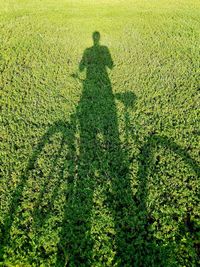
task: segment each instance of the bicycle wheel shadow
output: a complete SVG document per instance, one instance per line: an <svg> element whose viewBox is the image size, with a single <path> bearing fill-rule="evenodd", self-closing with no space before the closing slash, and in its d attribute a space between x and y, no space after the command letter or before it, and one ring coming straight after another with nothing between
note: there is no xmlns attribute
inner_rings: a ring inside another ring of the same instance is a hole
<svg viewBox="0 0 200 267"><path fill-rule="evenodd" d="M3 262L11 257L7 251L10 245L15 250L17 250L19 245L26 250L34 245L29 243L32 241L27 237L33 229L34 223L36 228L40 228L48 218L48 213L52 213L53 206L56 198L59 198L59 190L62 183L67 181L63 177L66 169L68 168L67 164L68 148L72 154L73 150L72 135L74 138L74 132L73 125L62 121L56 121L42 137L33 152L29 160L26 168L20 178L18 184L15 188L10 198L11 199L9 209L1 226L1 238L0 257ZM20 244L17 239L22 240ZM4 254L8 254L7 258ZM33 240L34 243L37 240Z"/></svg>
<svg viewBox="0 0 200 267"><path fill-rule="evenodd" d="M198 236L200 231L198 224L199 218L198 208L199 202L198 198L200 170L199 164L191 157L189 153L170 138L153 133L146 139L144 144L140 149L140 154L138 159L139 163L139 167L137 176L140 184L136 196L136 202L146 214L143 223L147 235L143 238L149 242L146 247L146 253L151 252L151 257L155 255L154 261L155 266L176 266L179 264L178 259L179 256L183 257L186 262L190 261L191 266L197 266L200 258L199 248L200 244ZM156 194L155 201L155 205L159 203L156 200L157 197L160 201L159 206L163 209L160 213L155 206L143 209L142 205L150 202L148 196L150 195L150 191L154 191ZM166 234L166 237L159 238L152 234L152 226L157 229L157 233L163 227L162 231ZM190 173L186 175L178 166L190 169ZM166 157L170 154L174 160L168 162L164 160L163 155ZM157 188L153 190L149 185L150 182L155 187L156 183L152 182L157 178ZM188 249L187 254L182 253L184 245ZM166 175L169 181L162 179L162 175ZM173 166L174 174L167 166ZM188 195L183 195L184 189ZM166 223L166 229L162 226ZM169 220L169 213L171 218Z"/></svg>
<svg viewBox="0 0 200 267"><path fill-rule="evenodd" d="M124 266L145 266L153 264L150 256L154 255L154 266L167 266L167 251L156 243L155 237L149 231L149 226L153 224L155 220L149 212L146 205L148 196L148 179L150 171L155 164L154 159L154 153L158 146L165 147L180 157L186 164L192 168L195 174L199 177L199 166L184 149L168 138L154 134L150 136L140 148L140 153L138 157L137 192L134 196L131 187L130 160L126 152L122 147L120 136L115 98L119 100L124 104L125 130L125 143L129 134L127 130L130 126L129 109L133 107L137 97L131 92L127 92L114 95L107 69L112 69L114 65L108 48L100 45L100 34L96 31L93 35L94 45L84 51L79 67L80 71L86 70L86 78L83 82L83 91L75 112L71 116L68 122L60 121L55 122L41 139L34 151L23 175L11 198L11 205L3 226L4 237L2 243L2 255L10 241L11 232L17 216L23 217L27 210L27 205L31 203L28 215L31 219L23 218L24 224L20 222L18 227L21 235L29 234L33 223L36 231L49 220L49 214L58 214L56 221L50 222L58 231L59 238L55 241L54 253L57 253L55 266L91 266L94 259L93 254L94 241L91 235L93 219L94 194L97 187L103 188L105 197L104 206L109 209L114 222L113 229L107 234L115 252L115 257L111 265ZM47 250L40 247L35 253L44 259L49 257ZM21 246L24 250L31 250L35 244L26 239ZM186 224L192 228L190 218ZM28 198L25 206L22 200ZM31 191L27 190L27 183L31 189ZM54 207L55 202L60 203ZM35 180L35 184L29 181ZM101 264L107 264L102 260ZM172 250L170 246L167 250Z"/></svg>

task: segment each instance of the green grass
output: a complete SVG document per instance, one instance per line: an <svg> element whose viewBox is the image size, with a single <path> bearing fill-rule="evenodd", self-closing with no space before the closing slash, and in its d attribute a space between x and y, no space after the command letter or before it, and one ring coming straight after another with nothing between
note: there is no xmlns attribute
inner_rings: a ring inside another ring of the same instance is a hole
<svg viewBox="0 0 200 267"><path fill-rule="evenodd" d="M0 266L150 266L198 266L200 262L200 207L199 203L200 147L200 0L84 0L56 0L31 1L27 0L0 0L0 61L1 117L0 150L1 166L0 193ZM91 50L84 50L92 45L92 34L95 30L101 32L101 44L107 47L98 47ZM85 51L86 58L98 59L91 69L87 60L79 64Z"/></svg>

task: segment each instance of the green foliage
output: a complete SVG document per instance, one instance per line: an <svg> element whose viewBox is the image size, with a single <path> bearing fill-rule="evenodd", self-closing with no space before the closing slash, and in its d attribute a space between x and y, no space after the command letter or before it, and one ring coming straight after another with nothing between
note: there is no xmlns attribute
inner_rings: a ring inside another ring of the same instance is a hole
<svg viewBox="0 0 200 267"><path fill-rule="evenodd" d="M7 266L131 266L200 266L200 261L199 149L200 87L200 6L198 0L169 1L119 0L79 1L50 0L40 1L0 1L0 64L1 114L0 153L1 163L0 196L0 266ZM92 33L97 30L101 33L102 53L98 49L84 50L92 45ZM85 74L84 68L88 69L88 60L83 60L80 68L79 63L84 56L98 58L99 63L94 66L92 72ZM79 69L84 71L78 74Z"/></svg>

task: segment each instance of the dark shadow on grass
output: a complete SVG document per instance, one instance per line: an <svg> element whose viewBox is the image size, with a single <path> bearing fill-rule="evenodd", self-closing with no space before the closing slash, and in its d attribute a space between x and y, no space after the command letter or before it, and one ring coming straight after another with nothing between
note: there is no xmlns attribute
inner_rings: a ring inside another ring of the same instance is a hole
<svg viewBox="0 0 200 267"><path fill-rule="evenodd" d="M147 179L150 167L154 164L153 159L154 150L159 145L168 149L181 157L187 165L191 166L199 177L199 167L186 151L166 137L162 137L155 134L147 137L146 141L140 149L138 160L139 167L137 176L138 182L137 194L133 195L131 187L130 160L126 151L122 146L120 139L115 98L121 101L125 108L124 116L126 125L125 132L127 146L130 125L130 121L128 109L133 107L136 97L131 91L114 95L107 69L112 69L114 65L108 47L99 45L100 34L96 31L93 35L94 45L84 51L79 67L80 71L86 70L86 78L83 82L82 94L75 113L71 115L69 122L58 121L50 127L35 149L24 173L21 177L19 185L15 189L11 199L11 205L3 226L4 237L1 243L1 254L3 255L4 249L9 243L11 227L16 216L18 208L21 204L23 191L26 185L29 175L33 169L37 167L37 161L44 148L50 141L51 137L58 133L62 135L59 149L53 156L48 176L50 180L56 166L60 155L67 145L67 151L64 155L66 162L59 170L58 178L54 186L46 213L50 212L52 204L57 196L60 183L66 180L67 185L63 222L57 226L61 228L58 248L56 266L90 266L93 261L93 240L91 236L93 202L95 189L99 187L105 187L105 205L110 210L114 223L114 232L108 232L110 240L115 240L115 246L116 254L112 264L118 266L150 266L153 254L155 266L163 266L163 260L160 256L161 248L155 248L153 237L148 231L148 225L152 223L151 214L147 213L146 203L147 199ZM46 180L40 190L39 196L36 202L33 217L40 217L42 225L45 220L45 216L37 210L42 199L49 180ZM188 227L192 227L190 221L188 216ZM67 175L64 173L67 168Z"/></svg>
<svg viewBox="0 0 200 267"><path fill-rule="evenodd" d="M110 80L108 75L107 68L112 69L114 65L108 48L99 44L100 34L96 31L93 35L94 45L84 51L79 67L80 72L86 70L86 78L83 82L83 88L82 95L78 104L75 115L80 134L79 139L79 152L76 159L71 161L76 162L70 175L74 180L72 184L72 188L68 196L62 231L60 237L59 251L57 261L57 266L63 265L72 266L90 266L92 261L93 241L91 237L92 215L94 193L95 189L99 186L103 188L106 184L111 184L111 192L105 192L107 198L105 205L108 205L114 219L117 239L118 254L124 257L124 248L129 241L127 237L127 233L131 228L131 217L134 213L129 210L134 205L131 190L128 171L129 167L125 152L122 150L119 135L116 105ZM121 219L125 217L125 214L129 214L125 222ZM134 94L130 96L135 98ZM110 234L112 239L114 235Z"/></svg>

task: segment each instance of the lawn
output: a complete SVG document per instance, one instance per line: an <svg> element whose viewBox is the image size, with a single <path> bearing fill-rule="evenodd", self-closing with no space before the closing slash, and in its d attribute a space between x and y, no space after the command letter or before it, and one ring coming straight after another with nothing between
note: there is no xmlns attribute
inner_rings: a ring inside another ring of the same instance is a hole
<svg viewBox="0 0 200 267"><path fill-rule="evenodd" d="M143 267L158 266L168 267L175 266L195 267L200 265L200 166L200 0L55 0L0 0L0 66L1 118L0 149L1 167L0 190L0 266L8 267L87 266Z"/></svg>

